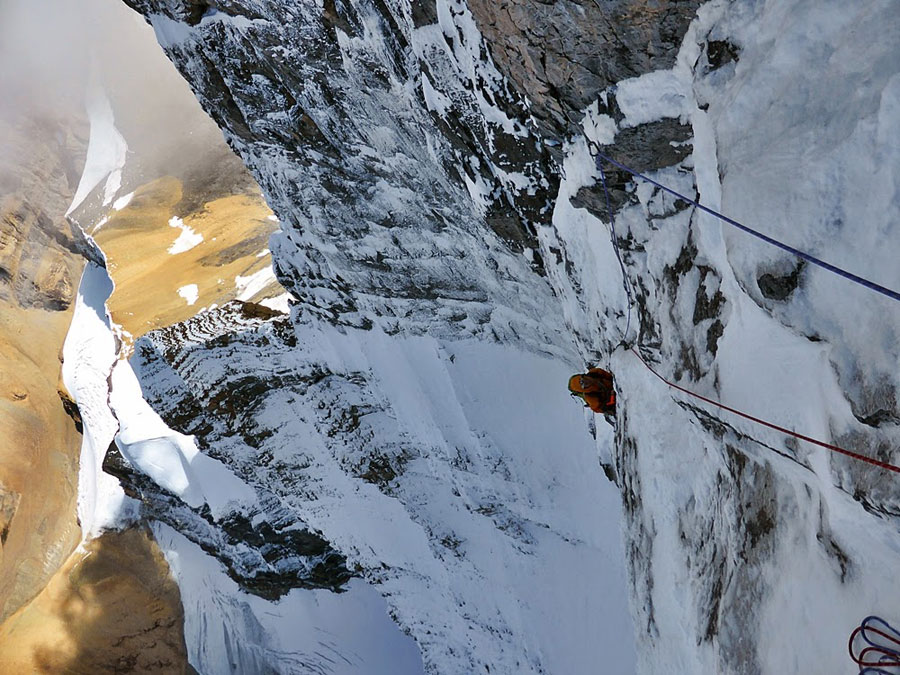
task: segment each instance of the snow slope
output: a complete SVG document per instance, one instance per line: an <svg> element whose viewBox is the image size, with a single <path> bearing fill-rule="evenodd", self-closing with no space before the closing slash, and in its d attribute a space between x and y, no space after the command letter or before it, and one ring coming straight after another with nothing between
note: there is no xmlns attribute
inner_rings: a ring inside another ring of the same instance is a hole
<svg viewBox="0 0 900 675"><path fill-rule="evenodd" d="M426 337L397 338L378 331L338 331L324 324L286 328L263 322L235 337L234 328L208 326L231 310L224 308L197 317L185 327L189 341L171 331L157 331L135 344L137 373L154 407L186 429L207 428L204 442L258 493L268 512L295 526L301 523L322 534L385 597L393 618L419 642L427 672L475 672L485 667L522 672L585 672L599 662L609 663L614 672L632 670L634 661L621 538L621 507L614 487L605 481L581 409L558 385L570 373L568 365L512 347L471 341L449 342ZM240 411L213 408L224 390L243 398L237 388L256 391L255 378L268 383L266 396L245 399ZM273 517L253 510L245 515L252 520ZM183 416L186 407L207 412Z"/></svg>
<svg viewBox="0 0 900 675"><path fill-rule="evenodd" d="M92 78L90 89L87 93L86 108L90 124L90 136L85 163L75 195L66 215L70 214L77 209L94 189L105 179L103 191L103 205L110 204L121 186L122 170L126 161L127 145L124 139L115 126L113 110L96 73Z"/></svg>
<svg viewBox="0 0 900 675"><path fill-rule="evenodd" d="M629 520L630 563L638 629L643 631L640 672L845 672L847 636L866 614L896 612L888 600L899 545L896 511L900 488L892 475L792 440L666 388L633 354L620 348L611 356L624 406L616 458ZM623 116L617 132L672 117L691 121L693 153L679 166L650 173L655 179L772 236L889 287L900 288L900 269L896 264L900 191L893 167L898 164L896 90L900 45L894 26L900 16L896 3L710 3L688 31L676 68L619 83L613 92ZM637 298L630 337L664 375L692 390L775 423L871 456L897 461L900 309L894 302L817 268L801 267L795 290L786 282L798 261L704 214L674 204L672 198L636 180L630 201L616 216L615 227ZM621 314L599 328L600 345L617 345L625 329L627 305L604 222L559 202L555 216L567 250L604 264L580 266L578 283L589 292L566 307L573 326L591 321L584 314L617 303ZM572 194L598 177L584 144L570 147L561 195ZM715 68L706 50L714 39L737 45L738 60ZM765 274L785 279L786 298L764 292Z"/></svg>

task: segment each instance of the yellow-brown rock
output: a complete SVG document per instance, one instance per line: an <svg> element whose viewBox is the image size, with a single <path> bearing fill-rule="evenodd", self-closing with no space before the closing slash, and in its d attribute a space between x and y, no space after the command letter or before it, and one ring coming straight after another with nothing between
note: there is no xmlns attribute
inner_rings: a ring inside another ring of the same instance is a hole
<svg viewBox="0 0 900 675"><path fill-rule="evenodd" d="M188 665L182 627L183 617L179 592L161 552L146 530L133 528L122 532L109 532L88 543L85 550L74 554L35 600L8 619L0 628L0 673L65 673L73 675L119 672L153 672L171 674L194 672Z"/></svg>

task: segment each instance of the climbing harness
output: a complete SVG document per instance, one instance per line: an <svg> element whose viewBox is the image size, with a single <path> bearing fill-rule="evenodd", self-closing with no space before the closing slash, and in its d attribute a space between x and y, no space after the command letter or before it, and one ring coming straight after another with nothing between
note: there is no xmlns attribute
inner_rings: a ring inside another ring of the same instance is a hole
<svg viewBox="0 0 900 675"><path fill-rule="evenodd" d="M900 293L852 273L766 235L742 224L692 199L597 151L597 165L603 177L604 189L606 189L606 182L599 160L602 159L619 168L687 202L726 223L781 249L786 251L811 263L895 300L900 301Z"/></svg>
<svg viewBox="0 0 900 675"><path fill-rule="evenodd" d="M874 616L867 616L851 634L848 644L848 648L851 658L860 668L860 675L897 675L900 671L900 632L880 617Z"/></svg>
<svg viewBox="0 0 900 675"><path fill-rule="evenodd" d="M595 146L596 164L601 176L609 218L609 226L612 244L622 272L628 303L628 318L621 344L630 350L646 368L667 385L688 395L762 425L815 445L889 471L900 473L900 467L887 463L793 431L736 409L691 391L668 380L655 370L627 340L630 323L633 296L624 264L620 254L615 232L614 218L605 173L601 164L601 159L633 175L642 179L712 215L719 219L801 258L896 300L900 300L900 293L874 283L780 242L739 223L660 183L602 154Z"/></svg>

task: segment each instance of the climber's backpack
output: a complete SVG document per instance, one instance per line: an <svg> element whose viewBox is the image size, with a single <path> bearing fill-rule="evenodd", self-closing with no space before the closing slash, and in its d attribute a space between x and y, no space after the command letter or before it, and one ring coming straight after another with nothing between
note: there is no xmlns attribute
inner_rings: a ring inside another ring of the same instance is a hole
<svg viewBox="0 0 900 675"><path fill-rule="evenodd" d="M585 394L594 394L607 393L611 390L612 379L611 375L598 372L591 372L583 374L578 374L571 377L569 381L569 392L580 398Z"/></svg>

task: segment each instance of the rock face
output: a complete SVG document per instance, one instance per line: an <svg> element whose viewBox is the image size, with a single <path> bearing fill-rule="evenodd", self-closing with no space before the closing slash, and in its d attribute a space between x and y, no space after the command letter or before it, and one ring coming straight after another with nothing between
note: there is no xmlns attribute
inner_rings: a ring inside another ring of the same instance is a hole
<svg viewBox="0 0 900 675"><path fill-rule="evenodd" d="M10 114L0 120L4 139L8 139L0 160L0 216L2 223L0 246L0 299L25 308L39 308L54 311L65 310L72 302L81 264L71 229L63 216L77 185L86 146L86 125L83 119L62 118L47 114L29 117Z"/></svg>
<svg viewBox="0 0 900 675"><path fill-rule="evenodd" d="M164 12L155 25L174 60L195 71L194 88L205 107L227 132L230 144L252 166L269 168L256 174L271 203L291 203L293 211L278 214L295 233L279 242L286 257L307 259L303 269L280 268L280 278L310 312L354 325L368 325L376 314L404 319L415 303L421 315L408 317L422 328L441 305L476 326L492 303L514 306L521 314L533 313L541 303L538 297L523 298L499 285L485 289L472 282L475 268L509 267L509 279L527 278L530 269L540 273L541 259L536 255L535 228L550 218L549 200L555 191L546 150L529 124L521 98L510 91L495 68L483 58L483 44L469 12L461 5L437 23L422 26L423 15L405 4L390 6L380 3L308 3L296 7L252 2L229 4L211 12L187 34L167 17L195 18L196 7L132 3L143 12ZM324 241L366 242L362 252L341 244L331 251ZM461 261L460 250L481 249L481 259ZM241 70L219 69L212 64L226 60L243 63ZM277 51L278 58L259 57Z"/></svg>
<svg viewBox="0 0 900 675"><path fill-rule="evenodd" d="M86 147L86 120L74 114L8 110L5 105L0 112L0 134L5 140L0 159L0 383L0 558L0 622L39 592L78 542L79 533L74 513L79 436L59 396L60 349L71 317L70 309L83 263L70 228L63 215L75 190Z"/></svg>
<svg viewBox="0 0 900 675"><path fill-rule="evenodd" d="M666 70L673 66L688 26L702 2L698 0L667 2L640 0L618 0L600 3L589 0L566 0L550 3L519 0L500 2L473 0L469 5L498 67L531 103L530 110L539 123L545 137L559 140L578 133L585 110L597 100L598 94L617 82L656 70Z"/></svg>
<svg viewBox="0 0 900 675"><path fill-rule="evenodd" d="M72 673L127 672L194 673L186 663L186 652L182 627L183 616L178 588L169 574L161 553L148 533L139 529L129 529L121 532L109 533L87 545L87 551L69 558L62 570L33 601L0 627L0 643L4 644L0 664L6 672L68 672Z"/></svg>
<svg viewBox="0 0 900 675"><path fill-rule="evenodd" d="M544 500L577 469L563 460L542 469L544 492L529 472L554 442L532 430L543 450L517 452L524 441L492 426L503 413L522 427L555 406L526 409L547 385L503 379L504 373L540 367L531 359L550 357L560 370L603 358L616 372L621 406L612 449L608 432L596 430L601 457L621 492L640 671L769 673L784 652L821 673L836 669L849 625L878 603L878 588L892 584L891 544L875 545L859 532L871 527L886 542L895 536L898 493L890 478L735 419L666 388L624 344L670 381L793 428L887 459L897 454L897 322L835 281L729 232L679 198L603 166L610 201L590 152L595 150L803 249L843 253L846 267L870 266L887 285L900 286L895 266L878 242L896 227L883 218L896 212L897 181L886 171L867 195L860 178L872 156L896 160L896 36L887 33L897 10L873 1L854 14L876 38L862 45L843 37L840 11L809 1L788 8L759 5L686 2L503 2L327 0L323 2L126 0L149 18L162 45L258 180L284 230L272 240L276 273L296 299L289 318L274 318L234 304L139 340L133 364L153 409L253 489L257 499L224 515L186 502L121 461L110 462L151 516L218 557L238 585L257 596L290 598L292 588L343 587L352 574L377 585L398 624L417 640L426 672L578 672L585 641L555 652L540 601L499 573L491 558L562 597L571 592L552 573L593 548L587 493L575 490L566 516ZM279 661L277 644L240 655L261 672ZM807 76L836 44L825 69L844 97ZM473 362L503 385L476 387ZM854 50L862 50L874 75L860 79ZM202 648L192 658L214 670L225 667ZM527 393L501 409L495 391ZM769 49L781 55L776 69L766 67Z"/></svg>

